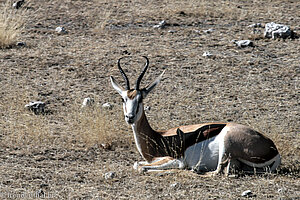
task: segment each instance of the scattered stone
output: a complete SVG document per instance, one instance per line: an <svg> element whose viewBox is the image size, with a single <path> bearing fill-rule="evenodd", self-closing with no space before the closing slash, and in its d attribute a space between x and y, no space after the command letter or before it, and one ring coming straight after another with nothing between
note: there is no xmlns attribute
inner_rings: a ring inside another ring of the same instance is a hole
<svg viewBox="0 0 300 200"><path fill-rule="evenodd" d="M227 178L238 178L238 174L231 174L227 176L229 177Z"/></svg>
<svg viewBox="0 0 300 200"><path fill-rule="evenodd" d="M170 187L174 189L179 188L180 187L180 183L177 182L170 185Z"/></svg>
<svg viewBox="0 0 300 200"><path fill-rule="evenodd" d="M47 105L43 102L39 101L32 101L34 102L30 102L30 103L25 105L25 109L26 108L31 111L32 111L36 114L41 114L45 112L45 105Z"/></svg>
<svg viewBox="0 0 300 200"><path fill-rule="evenodd" d="M174 30L169 30L168 33L173 33L171 34L178 32Z"/></svg>
<svg viewBox="0 0 300 200"><path fill-rule="evenodd" d="M236 40L231 41L237 45L237 46L241 48L248 47L254 47L254 43L250 40L242 40L238 41Z"/></svg>
<svg viewBox="0 0 300 200"><path fill-rule="evenodd" d="M59 34L67 34L68 33L64 27L58 27L54 30Z"/></svg>
<svg viewBox="0 0 300 200"><path fill-rule="evenodd" d="M112 109L113 105L112 105L109 103L104 103L102 106L103 108Z"/></svg>
<svg viewBox="0 0 300 200"><path fill-rule="evenodd" d="M251 190L247 190L242 193L242 197L252 197L253 195L252 191Z"/></svg>
<svg viewBox="0 0 300 200"><path fill-rule="evenodd" d="M157 28L161 29L165 28L166 24L166 21L164 20L160 22L158 23L160 24L153 26L153 28Z"/></svg>
<svg viewBox="0 0 300 200"><path fill-rule="evenodd" d="M108 172L104 174L104 178L107 180L115 178L116 174L115 172Z"/></svg>
<svg viewBox="0 0 300 200"><path fill-rule="evenodd" d="M215 30L213 29L206 29L208 30L204 30L203 32L209 34L213 32Z"/></svg>
<svg viewBox="0 0 300 200"><path fill-rule="evenodd" d="M208 51L205 51L202 55L203 57L207 57L210 58L214 57L214 55Z"/></svg>
<svg viewBox="0 0 300 200"><path fill-rule="evenodd" d="M149 106L145 106L144 110L146 111L150 111L151 109L151 107Z"/></svg>
<svg viewBox="0 0 300 200"><path fill-rule="evenodd" d="M89 97L88 97L84 99L82 105L82 109L83 107L92 106L94 103L94 99L93 99Z"/></svg>
<svg viewBox="0 0 300 200"><path fill-rule="evenodd" d="M268 22L265 26L265 30L264 35L265 38L270 38L274 39L279 38L285 38L292 37L292 32L290 28L290 27L281 24L277 24L273 22L269 23Z"/></svg>
<svg viewBox="0 0 300 200"><path fill-rule="evenodd" d="M250 28L263 28L264 26L260 23L255 23L248 26Z"/></svg>
<svg viewBox="0 0 300 200"><path fill-rule="evenodd" d="M26 43L24 42L18 42L17 41L16 46L21 47L27 46L26 45Z"/></svg>
<svg viewBox="0 0 300 200"><path fill-rule="evenodd" d="M21 8L24 3L25 3L25 0L22 0L18 1L14 3L13 3L12 7L13 5L13 8L17 9Z"/></svg>
<svg viewBox="0 0 300 200"><path fill-rule="evenodd" d="M102 143L100 144L103 149L108 150L112 150L112 145L108 143Z"/></svg>

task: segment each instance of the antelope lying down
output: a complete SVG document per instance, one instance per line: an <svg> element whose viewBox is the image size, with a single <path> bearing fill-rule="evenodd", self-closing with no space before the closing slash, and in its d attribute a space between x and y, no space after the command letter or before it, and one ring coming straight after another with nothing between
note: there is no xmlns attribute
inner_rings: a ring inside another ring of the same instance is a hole
<svg viewBox="0 0 300 200"><path fill-rule="evenodd" d="M141 81L149 65L149 60L145 56L146 62L145 67L137 79L135 88L131 89L126 75L120 65L121 57L118 61L118 67L126 83L126 90L122 89L113 77L110 77L113 88L122 96L125 121L132 126L135 141L138 151L147 162L135 162L134 168L140 171L151 171L175 169L190 169L198 173L210 172L214 175L224 171L228 175L230 169L251 172L258 172L273 171L279 166L281 159L278 151L272 140L246 126L234 123L209 123L183 126L165 131L156 131L151 128L145 115L143 101L161 80L164 72L153 82L143 89L139 88Z"/></svg>

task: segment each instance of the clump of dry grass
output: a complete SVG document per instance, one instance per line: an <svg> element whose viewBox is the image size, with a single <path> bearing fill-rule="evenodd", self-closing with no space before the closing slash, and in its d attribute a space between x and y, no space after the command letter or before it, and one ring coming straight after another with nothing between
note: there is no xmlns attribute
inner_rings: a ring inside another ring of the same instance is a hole
<svg viewBox="0 0 300 200"><path fill-rule="evenodd" d="M9 0L2 4L4 5L0 5L0 48L6 48L10 47L15 44L17 40L22 32L25 24L27 11L24 9L16 9L12 7L12 2Z"/></svg>
<svg viewBox="0 0 300 200"><path fill-rule="evenodd" d="M81 108L79 103L62 108L60 112L51 112L51 106L46 104L46 113L37 115L25 108L24 105L33 100L42 100L37 95L23 89L18 88L10 89L12 94L3 97L3 101L0 102L0 108L3 112L3 113L0 119L0 130L2 131L0 136L2 139L1 143L6 146L14 147L35 146L58 146L66 148L83 147L89 147L98 146L107 149L111 148L113 142L118 136L119 131L115 128L117 119L113 115L115 110L109 110L103 109L100 105L96 105L89 107ZM64 136L60 136L60 132L68 132L68 134ZM55 128L58 124L59 128ZM108 119L114 119L112 121Z"/></svg>
<svg viewBox="0 0 300 200"><path fill-rule="evenodd" d="M24 105L30 101L28 98L29 94L23 90L15 90L10 93L10 95L5 97L4 102L0 104L0 108L4 114L0 121L1 125L0 127L3 132L3 138L2 142L9 146L21 146L31 144L35 145L43 143L49 140L50 126L51 128L50 122L46 115L36 115L32 112L25 109Z"/></svg>
<svg viewBox="0 0 300 200"><path fill-rule="evenodd" d="M75 105L73 111L69 117L69 125L71 129L72 134L74 134L78 141L79 141L87 147L91 147L96 145L100 146L104 148L110 148L114 140L118 136L115 134L117 131L114 127L113 122L108 119L112 118L113 111L108 110L103 108L99 105L92 105L94 106L86 107L82 108Z"/></svg>

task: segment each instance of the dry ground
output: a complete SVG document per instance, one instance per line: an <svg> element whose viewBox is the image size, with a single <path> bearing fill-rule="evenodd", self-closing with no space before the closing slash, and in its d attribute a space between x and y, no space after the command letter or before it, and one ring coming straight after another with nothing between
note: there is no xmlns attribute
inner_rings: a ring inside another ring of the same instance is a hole
<svg viewBox="0 0 300 200"><path fill-rule="evenodd" d="M37 195L58 199L241 199L241 192L250 189L254 194L253 199L299 199L300 195L299 171L300 147L299 125L300 115L299 81L300 67L300 39L272 40L262 38L263 27L254 32L248 25L259 22L264 24L272 21L289 25L296 32L300 33L300 5L298 0L216 1L155 1L75 0L57 1L33 0L24 7L26 24L18 40L26 42L26 46L0 49L0 168L1 172L0 191L0 199L14 199L19 198L32 199ZM159 86L145 101L146 106L150 106L151 110L146 113L152 126L157 130L186 124L215 121L233 121L251 126L274 140L282 156L282 165L276 174L245 176L234 178L219 177L205 178L187 171L167 174L139 174L132 169L133 163L141 158L136 150L131 130L124 122L120 98L110 85L108 75L112 75L122 83L122 79L116 67L116 62L119 57L130 54L135 58L124 60L124 67L133 84L144 62L139 56L146 55L150 58L150 68L141 85L146 85L166 68L165 78ZM33 100L39 100L47 103L46 115L36 115L24 109L24 105ZM239 49L230 42L234 39L254 39L255 47ZM81 103L84 97L93 97L97 105L90 109L81 109ZM54 31L57 26L64 26L69 34L59 35ZM156 29L152 27L162 20L166 20L167 24L166 29ZM103 175L111 171L116 173L115 178L106 180ZM110 110L102 109L101 105L109 101L114 107ZM209 51L214 54L215 58L206 58L202 56L204 51ZM214 29L212 33L204 33L208 29ZM102 144L111 145L103 149Z"/></svg>

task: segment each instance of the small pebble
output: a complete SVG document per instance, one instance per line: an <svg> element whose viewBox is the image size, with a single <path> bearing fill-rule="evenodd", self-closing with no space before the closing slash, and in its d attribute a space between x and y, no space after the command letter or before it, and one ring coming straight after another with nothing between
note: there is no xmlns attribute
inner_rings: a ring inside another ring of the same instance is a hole
<svg viewBox="0 0 300 200"><path fill-rule="evenodd" d="M34 101L30 102L31 103L25 105L25 109L26 108L31 111L32 111L36 114L39 114L44 113L44 109L46 104L44 102L38 101Z"/></svg>
<svg viewBox="0 0 300 200"><path fill-rule="evenodd" d="M63 27L58 27L54 30L59 34L67 34L67 32L65 28Z"/></svg>
<svg viewBox="0 0 300 200"><path fill-rule="evenodd" d="M213 32L215 30L213 29L206 29L208 30L204 30L203 32L209 34Z"/></svg>
<svg viewBox="0 0 300 200"><path fill-rule="evenodd" d="M82 105L82 107L92 106L94 103L94 99L93 99L89 97L88 97L84 99Z"/></svg>
<svg viewBox="0 0 300 200"><path fill-rule="evenodd" d="M172 33L172 34L176 32L175 30L169 30L168 33Z"/></svg>
<svg viewBox="0 0 300 200"><path fill-rule="evenodd" d="M17 9L21 8L24 3L25 3L25 0L22 0L18 1L14 3L13 3L12 7L13 5L13 8Z"/></svg>
<svg viewBox="0 0 300 200"><path fill-rule="evenodd" d="M115 172L108 172L104 174L104 177L106 180L115 178L116 174Z"/></svg>
<svg viewBox="0 0 300 200"><path fill-rule="evenodd" d="M104 108L110 109L114 106L109 103L105 103L101 106Z"/></svg>
<svg viewBox="0 0 300 200"><path fill-rule="evenodd" d="M260 23L255 23L248 26L250 28L261 28L264 26Z"/></svg>
<svg viewBox="0 0 300 200"><path fill-rule="evenodd" d="M180 183L177 182L172 184L171 183L170 187L175 189L176 188L180 187Z"/></svg>
<svg viewBox="0 0 300 200"><path fill-rule="evenodd" d="M159 24L152 27L155 28L160 28L161 29L165 27L166 23L165 19L164 21L163 19L160 23L159 21Z"/></svg>
<svg viewBox="0 0 300 200"><path fill-rule="evenodd" d="M203 53L202 56L204 57L208 57L209 58L213 57L213 54L207 51Z"/></svg>
<svg viewBox="0 0 300 200"><path fill-rule="evenodd" d="M254 45L254 43L250 40L242 40L238 41L236 40L231 41L237 45L237 46L241 48L248 47L253 47Z"/></svg>
<svg viewBox="0 0 300 200"><path fill-rule="evenodd" d="M27 46L26 45L26 43L24 42L18 42L17 41L16 46L21 47Z"/></svg>
<svg viewBox="0 0 300 200"><path fill-rule="evenodd" d="M150 111L151 109L151 107L149 106L145 106L144 110L146 111Z"/></svg>
<svg viewBox="0 0 300 200"><path fill-rule="evenodd" d="M243 192L242 195L244 197L249 197L253 196L253 194L251 190L247 190Z"/></svg>

